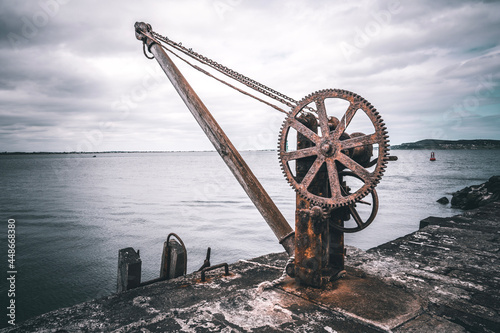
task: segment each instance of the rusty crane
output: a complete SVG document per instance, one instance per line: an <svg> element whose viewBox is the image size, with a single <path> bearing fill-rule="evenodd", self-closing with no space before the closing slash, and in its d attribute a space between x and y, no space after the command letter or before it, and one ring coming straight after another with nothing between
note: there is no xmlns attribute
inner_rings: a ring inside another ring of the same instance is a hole
<svg viewBox="0 0 500 333"><path fill-rule="evenodd" d="M367 101L355 93L338 89L328 89L315 92L298 101L245 76L153 31L149 24L138 21L135 25L135 37L143 43L144 54L151 59L156 59L180 96L222 158L270 227L291 258L286 268L287 274L295 279L298 283L315 287L320 287L345 275L344 264L345 251L344 244L344 233L362 231L373 221L378 209L378 198L374 187L379 183L388 161L398 159L389 155L389 143L387 129L378 111ZM296 199L295 232L291 227L229 139L166 52L171 53L185 61L198 70L245 94L255 98L286 114L279 136L278 146L280 163L286 179L297 193ZM213 75L206 70L189 62L188 57L288 107L288 111L249 93ZM361 204L370 207L368 216L362 218L358 208ZM370 132L366 134L354 128L359 124ZM364 118L364 123L356 122L356 118Z"/></svg>

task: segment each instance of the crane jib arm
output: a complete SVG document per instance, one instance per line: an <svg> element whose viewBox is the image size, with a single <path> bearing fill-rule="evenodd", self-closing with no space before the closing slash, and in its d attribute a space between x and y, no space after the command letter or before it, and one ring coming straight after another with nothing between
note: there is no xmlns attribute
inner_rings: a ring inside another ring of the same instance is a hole
<svg viewBox="0 0 500 333"><path fill-rule="evenodd" d="M241 156L201 100L175 65L165 52L160 44L156 42L154 38L151 34L151 25L138 21L135 25L136 38L142 41L158 62L182 99L208 138L259 211L289 255L293 255L294 251L294 232L275 204Z"/></svg>

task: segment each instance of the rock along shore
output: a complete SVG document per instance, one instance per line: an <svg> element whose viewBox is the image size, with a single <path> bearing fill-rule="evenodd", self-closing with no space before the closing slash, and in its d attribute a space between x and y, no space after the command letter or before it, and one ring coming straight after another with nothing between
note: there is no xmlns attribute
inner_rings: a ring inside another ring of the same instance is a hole
<svg viewBox="0 0 500 333"><path fill-rule="evenodd" d="M492 202L499 201L500 199L500 176L492 176L488 181L479 185L474 185L466 187L456 192L454 192L452 197L451 202L452 207L460 208L465 210L472 209L484 206Z"/></svg>
<svg viewBox="0 0 500 333"><path fill-rule="evenodd" d="M490 332L500 332L500 279L499 274L500 230L500 202L495 202L450 218L429 217L421 222L421 230L366 251L351 247L347 248L347 276L323 290L297 286L293 279L288 278L278 286L263 291L256 287L262 282L273 280L281 276L287 257L285 253L272 254L249 260L242 260L230 266L230 276L224 276L221 271L210 272L206 282L201 282L199 273L193 273L183 277L150 285L44 314L1 332L263 332Z"/></svg>

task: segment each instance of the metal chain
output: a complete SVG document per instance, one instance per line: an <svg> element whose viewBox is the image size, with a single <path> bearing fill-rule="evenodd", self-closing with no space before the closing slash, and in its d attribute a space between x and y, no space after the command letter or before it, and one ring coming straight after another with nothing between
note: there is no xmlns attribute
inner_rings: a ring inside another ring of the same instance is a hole
<svg viewBox="0 0 500 333"><path fill-rule="evenodd" d="M182 43L178 43L171 40L167 37L159 34L151 30L151 35L156 39L168 45L202 63L237 81L265 95L286 105L291 108L295 107L298 103L296 100L258 82L231 69L221 64L194 51L190 48L182 47ZM193 66L195 68L199 70L199 67ZM206 71L201 71L206 74Z"/></svg>
<svg viewBox="0 0 500 333"><path fill-rule="evenodd" d="M229 83L213 75L207 71L200 67L191 63L185 59L183 58L172 50L164 47L164 49L184 62L195 69L208 76L234 89L243 94L253 98L267 105L272 107L277 110L283 113L287 114L290 113L277 106L256 96ZM146 54L145 55L149 58Z"/></svg>

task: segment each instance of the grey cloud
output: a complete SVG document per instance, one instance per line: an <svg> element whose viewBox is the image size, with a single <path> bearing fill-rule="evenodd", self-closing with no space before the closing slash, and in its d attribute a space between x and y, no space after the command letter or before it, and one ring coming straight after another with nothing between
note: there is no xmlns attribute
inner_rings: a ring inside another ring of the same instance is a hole
<svg viewBox="0 0 500 333"><path fill-rule="evenodd" d="M33 149L42 146L49 150L67 146L78 147L90 131L101 131L104 137L102 145L93 149L147 149L152 146L163 146L162 137L166 140L165 149L197 149L200 131L163 73L157 72L152 80L148 66L159 69L157 63L143 58L141 45L134 37L133 22L146 20L159 32L286 94L298 99L318 89L343 88L361 94L377 107L388 124L392 143L426 138L432 130L446 129L449 138L462 138L464 127L447 129L445 120L457 120L449 110L476 93L478 77L491 74L491 89L482 89L475 118L466 129L472 133L499 138L490 128L499 121L485 116L481 107L488 103L494 106L499 104L498 32L500 28L499 3L439 1L401 2L401 9L390 16L390 21L362 47L348 62L338 45L343 41L355 45L355 35L367 28L367 23L377 23L388 8L389 1L367 1L356 3L345 1L253 1L229 2L223 13L212 1L119 2L115 1L62 1L43 24L40 3L52 4L57 0L25 1L8 0L0 3L0 130L3 150ZM257 135L262 125L274 121L267 108L212 81L199 80L190 68L180 67L226 131L239 142ZM15 49L7 37L9 33L24 37ZM40 15L36 33L28 27ZM275 148L275 138L264 144ZM259 115L253 123L252 111ZM187 140L173 140L176 135Z"/></svg>

